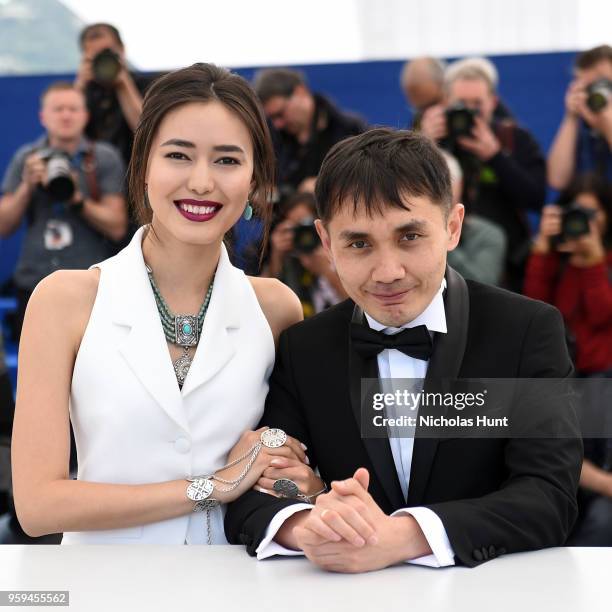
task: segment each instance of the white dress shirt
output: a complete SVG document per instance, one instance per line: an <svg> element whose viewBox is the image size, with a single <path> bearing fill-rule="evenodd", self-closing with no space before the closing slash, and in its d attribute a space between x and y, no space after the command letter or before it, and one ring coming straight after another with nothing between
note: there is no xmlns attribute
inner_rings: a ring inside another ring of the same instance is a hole
<svg viewBox="0 0 612 612"><path fill-rule="evenodd" d="M430 509L424 507L400 508L390 516L411 514L419 525L432 551L432 554L406 561L410 563L436 567L454 565L454 553L441 519ZM379 375L384 384L392 379L425 379L429 362L410 357L395 349L385 349L377 356ZM368 323L371 328L386 334L395 334L406 328L425 325L431 333L447 333L443 294L446 284L445 278L438 292L426 309L412 321L399 328L386 327L365 313ZM264 538L257 549L257 558L261 560L274 555L303 555L302 551L287 549L273 540L284 521L297 512L313 508L311 504L301 503L285 508L277 513L269 524ZM404 437L390 436L389 440L392 454L404 498L407 500L414 443L414 437Z"/></svg>

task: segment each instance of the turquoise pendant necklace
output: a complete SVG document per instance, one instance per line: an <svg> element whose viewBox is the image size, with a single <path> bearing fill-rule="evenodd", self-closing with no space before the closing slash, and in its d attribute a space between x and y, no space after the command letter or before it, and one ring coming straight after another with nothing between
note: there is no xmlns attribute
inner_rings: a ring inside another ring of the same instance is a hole
<svg viewBox="0 0 612 612"><path fill-rule="evenodd" d="M183 348L183 353L177 360L173 362L173 366L179 387L182 388L192 362L192 359L189 352L190 348L198 345L202 330L204 320L211 298L214 281L214 275L209 286L200 310L196 316L180 314L176 316L172 313L160 292L155 282L152 270L147 264L146 268L154 295L164 334L168 342Z"/></svg>

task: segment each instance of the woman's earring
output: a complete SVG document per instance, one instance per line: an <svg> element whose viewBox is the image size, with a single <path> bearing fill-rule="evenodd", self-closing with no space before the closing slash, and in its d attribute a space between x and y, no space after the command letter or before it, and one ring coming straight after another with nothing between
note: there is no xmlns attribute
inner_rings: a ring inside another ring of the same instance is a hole
<svg viewBox="0 0 612 612"><path fill-rule="evenodd" d="M248 221L252 218L253 214L253 209L249 201L247 201L243 214L243 218L247 221Z"/></svg>

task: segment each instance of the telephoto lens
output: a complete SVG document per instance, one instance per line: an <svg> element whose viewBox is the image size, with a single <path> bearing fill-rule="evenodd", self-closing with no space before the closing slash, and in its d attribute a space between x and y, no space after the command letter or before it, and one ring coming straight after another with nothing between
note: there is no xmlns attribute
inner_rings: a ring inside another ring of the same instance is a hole
<svg viewBox="0 0 612 612"><path fill-rule="evenodd" d="M300 254L308 254L313 252L320 244L320 240L315 227L313 218L309 218L302 221L293 228L293 243L295 251Z"/></svg>
<svg viewBox="0 0 612 612"><path fill-rule="evenodd" d="M447 107L446 112L447 130L450 138L453 139L464 136L470 136L475 123L475 118L478 113L476 110L466 107L463 103L458 103Z"/></svg>
<svg viewBox="0 0 612 612"><path fill-rule="evenodd" d="M71 172L70 160L64 155L55 153L48 159L47 166L47 191L54 201L65 202L70 200L73 196L75 191L75 187Z"/></svg>
<svg viewBox="0 0 612 612"><path fill-rule="evenodd" d="M104 49L93 58L92 67L95 81L101 84L112 84L117 77L121 68L121 61L118 55L110 49Z"/></svg>
<svg viewBox="0 0 612 612"><path fill-rule="evenodd" d="M605 79L600 79L590 84L586 89L587 95L587 99L586 103L590 110L597 113L607 106L610 96L612 93L612 81Z"/></svg>
<svg viewBox="0 0 612 612"><path fill-rule="evenodd" d="M590 221L594 216L595 212L591 209L585 208L576 203L567 206L567 208L563 211L561 225L562 226L561 235L563 240L574 239L590 233Z"/></svg>

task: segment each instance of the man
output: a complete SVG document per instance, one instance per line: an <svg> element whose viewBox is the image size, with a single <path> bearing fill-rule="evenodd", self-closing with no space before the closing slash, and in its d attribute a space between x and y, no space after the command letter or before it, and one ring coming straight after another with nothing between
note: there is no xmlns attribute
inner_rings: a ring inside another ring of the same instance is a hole
<svg viewBox="0 0 612 612"><path fill-rule="evenodd" d="M438 379L566 377L572 372L559 313L551 306L465 279L446 266L446 255L459 241L464 207L452 205L448 165L430 140L419 134L380 128L341 142L327 155L317 182L318 232L350 299L287 330L282 336L261 425L280 428L306 445L310 465L333 490L318 496L313 506L252 490L228 507L225 526L229 542L246 544L248 552L261 558L274 554L304 554L314 563L326 569L347 572L369 571L404 561L440 566L457 563L472 566L505 553L562 545L576 516L576 495L582 451L573 413L560 404L554 417L557 439L494 438L441 440L424 436L418 427L414 438L362 437L360 383L363 378L425 378L425 389ZM417 334L406 355L392 346L410 334ZM287 472L264 471L265 478L287 478ZM410 326L395 339L385 337Z"/></svg>
<svg viewBox="0 0 612 612"><path fill-rule="evenodd" d="M612 48L608 45L602 45L579 54L575 63L575 77L568 87L565 99L565 114L559 127L548 156L548 183L558 191L567 188L577 173L593 172L609 181L612 179ZM603 106L592 105L597 98L591 91L594 84L599 84Z"/></svg>
<svg viewBox="0 0 612 612"><path fill-rule="evenodd" d="M292 191L301 186L301 191L309 191L305 187L312 182L318 173L324 157L333 145L346 137L360 133L366 128L364 121L357 116L344 113L337 108L326 98L309 90L304 75L297 71L282 68L257 71L254 80L254 87L263 105L265 113L273 127L273 135L277 157L277 182L281 191Z"/></svg>
<svg viewBox="0 0 612 612"><path fill-rule="evenodd" d="M507 255L505 269L505 284L514 291L521 291L525 264L529 251L529 231L526 219L526 210L539 210L544 203L546 183L544 158L537 142L527 131L509 119L495 120L495 109L498 104L496 84L489 71L485 70L477 58L458 61L448 67L445 77L445 105L432 107L424 112L420 130L454 155L460 163L464 177L463 201L469 213L475 213L499 225L507 236ZM468 122L467 115L472 117L469 133L453 134L453 124L463 128ZM453 122L447 114L454 110L460 113Z"/></svg>
<svg viewBox="0 0 612 612"><path fill-rule="evenodd" d="M413 112L413 120L412 125L413 129L419 129L423 113L430 107L442 102L444 95L444 79L445 63L435 58L429 57L420 57L404 64L400 77L400 86Z"/></svg>
<svg viewBox="0 0 612 612"><path fill-rule="evenodd" d="M0 236L5 237L17 230L25 216L27 227L14 277L18 300L17 325L20 332L27 301L34 288L43 277L58 269L83 269L112 255L113 244L124 237L127 226L127 211L122 191L125 169L117 150L105 143L92 143L82 135L88 118L83 94L70 83L57 82L49 86L41 97L40 121L47 133L34 142L22 146L14 155L4 177L0 202ZM52 164L67 166L59 178L69 192L62 194L50 189L48 170Z"/></svg>
<svg viewBox="0 0 612 612"><path fill-rule="evenodd" d="M97 23L85 27L80 35L79 41L82 57L74 87L85 93L89 115L89 120L86 127L86 135L93 140L102 140L113 144L120 152L126 165L129 163L134 131L138 123L142 109L142 97L151 79L131 74L127 69L124 46L118 30L112 25L105 23Z"/></svg>

